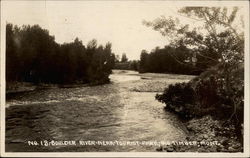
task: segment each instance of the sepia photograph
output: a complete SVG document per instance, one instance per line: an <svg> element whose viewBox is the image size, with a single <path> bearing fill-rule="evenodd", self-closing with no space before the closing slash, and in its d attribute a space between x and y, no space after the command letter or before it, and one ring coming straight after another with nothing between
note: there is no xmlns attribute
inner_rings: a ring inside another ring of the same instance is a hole
<svg viewBox="0 0 250 158"><path fill-rule="evenodd" d="M230 156L249 157L249 151L249 1L142 1L126 1L44 0L35 1L15 0L2 0L1 5L1 156L55 156L59 154L63 156L120 156L124 157L137 156L166 156L217 156Z"/></svg>

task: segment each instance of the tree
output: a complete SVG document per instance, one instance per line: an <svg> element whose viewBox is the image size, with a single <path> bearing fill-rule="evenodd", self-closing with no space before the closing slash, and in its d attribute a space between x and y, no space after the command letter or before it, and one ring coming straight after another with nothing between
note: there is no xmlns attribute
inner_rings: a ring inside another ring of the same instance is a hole
<svg viewBox="0 0 250 158"><path fill-rule="evenodd" d="M193 21L198 21L201 25L198 27L190 28L189 24L181 24L178 18L174 19L171 17L167 18L163 16L158 18L151 22L146 21L142 22L147 26L151 27L155 30L160 32L162 35L167 36L170 40L172 45L177 46L181 43L189 47L193 48L195 54L196 53L199 60L196 62L200 63L207 64L206 68L219 63L226 63L237 64L232 60L235 59L241 62L243 61L244 53L244 40L243 25L236 27L239 29L236 29L235 22L239 8L235 7L230 10L225 7L184 7L178 11L182 16L189 17Z"/></svg>
<svg viewBox="0 0 250 158"><path fill-rule="evenodd" d="M125 53L122 54L121 62L127 62L128 60L128 58L127 58Z"/></svg>
<svg viewBox="0 0 250 158"><path fill-rule="evenodd" d="M141 52L140 59L140 72L147 72L148 70L148 57L149 55L146 50L142 50Z"/></svg>
<svg viewBox="0 0 250 158"><path fill-rule="evenodd" d="M73 42L61 44L57 44L54 37L50 35L48 30L43 29L38 25L31 26L29 25L25 25L21 27L15 26L11 24L6 24L6 78L7 84L17 81L20 82L30 82L35 84L44 83L56 83L60 84L83 83L105 83L109 81L108 77L114 65L115 57L111 50L112 44L108 42L104 47L101 45L97 46L97 40L93 40L88 43L87 48L83 45L81 40L77 37Z"/></svg>
<svg viewBox="0 0 250 158"><path fill-rule="evenodd" d="M115 55L115 61L117 64L120 60L120 56L119 55Z"/></svg>
<svg viewBox="0 0 250 158"><path fill-rule="evenodd" d="M157 48L153 49L149 54L146 50L142 50L140 60L140 72L150 72L165 73L186 74L197 74L197 72L192 70L194 69L187 64L184 64L185 60L188 59L190 53L190 49L189 49L184 46L183 45L176 48L172 46L168 45L163 48L155 47ZM178 61L183 61L181 62Z"/></svg>
<svg viewBox="0 0 250 158"><path fill-rule="evenodd" d="M6 72L6 80L9 81L15 80L17 79L17 75L15 71L18 71L14 68L19 68L18 63L14 60L16 59L17 61L17 57L16 50L14 40L14 32L13 25L11 24L7 24L6 29L6 67L9 71Z"/></svg>

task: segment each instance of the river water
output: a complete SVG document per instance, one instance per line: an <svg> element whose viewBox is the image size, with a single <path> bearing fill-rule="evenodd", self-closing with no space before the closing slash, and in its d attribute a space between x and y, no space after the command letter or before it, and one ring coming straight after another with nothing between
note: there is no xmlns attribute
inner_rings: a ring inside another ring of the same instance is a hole
<svg viewBox="0 0 250 158"><path fill-rule="evenodd" d="M95 141L131 142L136 141L141 142L145 141L149 142L156 141L175 141L184 139L186 135L185 129L183 125L174 114L164 111L164 105L155 99L155 94L162 91L169 83L187 81L191 78L185 76L183 77L167 75L165 76L150 75L145 77L133 71L116 71L110 76L111 83L103 85L89 87L89 86L74 88L56 88L32 91L18 94L7 100L6 117L6 151L37 151L48 151L46 152L59 151L79 152L86 151L90 152L103 151L121 151L125 152L134 151L138 152L143 151L155 151L158 146L152 145L84 145L77 144L71 146L69 145L45 146L28 144L28 141L37 141L38 143L45 140L50 141Z"/></svg>

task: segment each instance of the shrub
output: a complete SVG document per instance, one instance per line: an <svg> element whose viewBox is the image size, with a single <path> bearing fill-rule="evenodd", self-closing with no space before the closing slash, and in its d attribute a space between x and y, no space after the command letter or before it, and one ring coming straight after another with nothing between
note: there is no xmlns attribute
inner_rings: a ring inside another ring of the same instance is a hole
<svg viewBox="0 0 250 158"><path fill-rule="evenodd" d="M195 103L195 99L196 97L194 89L192 88L190 83L178 83L174 85L169 85L169 87L165 89L162 95L158 94L156 95L156 99L160 101L161 102L166 104L166 109L179 113L180 115L184 117L189 118L193 117L194 114L193 110Z"/></svg>
<svg viewBox="0 0 250 158"><path fill-rule="evenodd" d="M175 112L182 117L189 118L202 116L206 115L210 115L217 119L225 120L225 123L234 124L236 132L238 136L242 136L241 131L243 122L244 106L244 71L243 64L238 64L237 66L231 67L227 67L220 65L214 68L194 79L188 83L178 83L174 85L170 85L164 90L163 94L157 94L156 99L166 104L166 109Z"/></svg>

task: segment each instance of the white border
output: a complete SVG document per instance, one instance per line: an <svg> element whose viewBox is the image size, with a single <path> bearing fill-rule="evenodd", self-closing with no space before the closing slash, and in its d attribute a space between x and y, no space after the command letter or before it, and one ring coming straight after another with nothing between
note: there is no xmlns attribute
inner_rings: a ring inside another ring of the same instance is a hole
<svg viewBox="0 0 250 158"><path fill-rule="evenodd" d="M177 152L173 153L161 152L50 152L52 153L44 152L17 152L13 153L9 152L5 152L5 91L5 42L6 22L5 15L3 7L4 7L4 1L1 1L1 57L0 55L1 63L0 61L1 67L0 75L1 77L1 94L0 98L1 104L1 127L0 125L1 131L1 142L0 146L1 148L1 152L0 156L9 157L42 157L40 156L47 157L67 157L71 156L76 157L184 157L244 157L250 157L249 148L249 141L250 143L249 134L249 89L250 89L249 84L249 73L250 75L249 66L250 68L249 61L249 1L190 1L186 0L182 1L168 1L165 3L170 3L170 5L202 6L231 6L240 5L246 7L246 12L244 17L245 19L245 68L244 73L245 87L244 100L245 98L244 109L244 153L227 153L219 152L213 153L199 153L183 152L185 153Z"/></svg>
<svg viewBox="0 0 250 158"><path fill-rule="evenodd" d="M0 39L1 47L0 62L1 66L0 75L0 95L1 93L0 99L1 111L0 109L1 115L1 127L0 125L1 132L1 136L0 138L1 142L0 146L1 148L0 152L0 156L3 156L5 151L5 143L4 145L5 139L5 46L6 48L5 42L6 26L3 9L2 9L4 5L3 4L1 0L1 31L0 29L1 37L1 41Z"/></svg>

